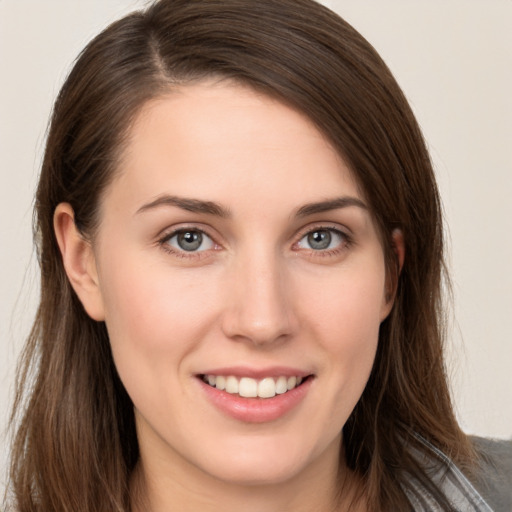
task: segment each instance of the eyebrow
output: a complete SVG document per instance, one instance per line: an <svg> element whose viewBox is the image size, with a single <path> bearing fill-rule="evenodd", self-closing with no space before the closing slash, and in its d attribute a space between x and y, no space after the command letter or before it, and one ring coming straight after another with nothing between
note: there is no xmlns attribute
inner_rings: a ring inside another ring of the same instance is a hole
<svg viewBox="0 0 512 512"><path fill-rule="evenodd" d="M230 212L215 202L201 200L189 198L185 198L169 195L163 195L151 202L144 205L136 211L137 214L163 206L174 206L190 212L207 214L225 218L230 217Z"/></svg>
<svg viewBox="0 0 512 512"><path fill-rule="evenodd" d="M337 209L339 209L354 206L368 211L367 205L361 200L355 197L347 196L337 198L331 199L319 202L309 203L299 208L296 213L296 217L300 218Z"/></svg>
<svg viewBox="0 0 512 512"><path fill-rule="evenodd" d="M168 195L163 195L138 209L136 214L164 206L170 206L179 208L190 212L207 214L223 218L228 218L232 215L229 210L214 202ZM300 218L329 211L354 206L368 211L368 208L364 202L357 198L348 196L305 204L296 211L295 216Z"/></svg>

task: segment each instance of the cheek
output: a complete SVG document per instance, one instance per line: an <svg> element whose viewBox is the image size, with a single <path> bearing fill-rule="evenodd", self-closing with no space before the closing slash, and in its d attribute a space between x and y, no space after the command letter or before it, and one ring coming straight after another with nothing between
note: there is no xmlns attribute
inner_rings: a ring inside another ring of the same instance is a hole
<svg viewBox="0 0 512 512"><path fill-rule="evenodd" d="M102 268L102 286L105 308L105 320L116 366L123 382L132 396L130 388L137 387L134 393L139 393L144 388L151 392L159 392L170 387L174 378L179 378L181 363L188 353L193 351L207 329L213 315L211 303L207 302L204 291L204 280L194 279L182 273L165 272L165 267L146 265L134 258L125 255L123 260ZM170 364L174 368L170 372Z"/></svg>
<svg viewBox="0 0 512 512"><path fill-rule="evenodd" d="M149 346L163 341L158 334L160 333L167 343L174 337L170 335L181 325L192 327L198 321L198 312L204 310L205 303L202 299L202 280L186 272L174 272L157 258L153 262L140 249L132 254L128 252L120 258L102 266L101 281L102 295L105 303L106 321L113 335L122 332L130 338L139 333Z"/></svg>
<svg viewBox="0 0 512 512"><path fill-rule="evenodd" d="M356 353L367 344L375 344L381 320L382 312L384 306L385 274L383 266L375 265L361 265L360 269L350 268L331 275L322 281L321 287L316 283L318 293L312 294L302 293L303 313L311 319L311 323L314 327L323 331L326 337L332 345L330 349L335 351L354 350ZM311 289L315 283L305 283L303 289Z"/></svg>
<svg viewBox="0 0 512 512"><path fill-rule="evenodd" d="M355 405L363 391L370 374L374 361L378 343L385 289L385 272L381 266L364 266L359 273L353 269L334 278L325 286L322 294L308 300L304 310L309 310L310 326L315 331L310 334L320 342L328 359L329 376L333 385L333 407L342 408L345 417Z"/></svg>

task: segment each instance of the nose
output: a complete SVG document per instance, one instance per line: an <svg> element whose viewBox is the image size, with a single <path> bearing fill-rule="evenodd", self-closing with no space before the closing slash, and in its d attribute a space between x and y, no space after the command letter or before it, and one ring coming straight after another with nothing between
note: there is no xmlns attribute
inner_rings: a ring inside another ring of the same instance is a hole
<svg viewBox="0 0 512 512"><path fill-rule="evenodd" d="M222 325L224 334L230 338L248 341L255 345L262 346L286 339L293 333L295 322L290 297L291 291L286 281L286 273L280 264L278 257L260 254L250 255L233 263L230 278L227 280L229 284L225 291L227 295L227 305L223 314Z"/></svg>

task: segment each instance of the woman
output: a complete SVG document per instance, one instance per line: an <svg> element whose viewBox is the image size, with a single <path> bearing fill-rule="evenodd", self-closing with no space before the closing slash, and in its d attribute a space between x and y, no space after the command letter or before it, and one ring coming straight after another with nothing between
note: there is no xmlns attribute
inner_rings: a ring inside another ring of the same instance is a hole
<svg viewBox="0 0 512 512"><path fill-rule="evenodd" d="M396 82L370 45L340 18L310 0L218 1L161 0L144 12L130 15L103 31L82 53L56 101L36 201L42 283L40 308L24 358L18 408L24 394L29 396L13 450L12 484L17 510L491 510L470 480L482 485L475 447L455 423L443 365L440 283L442 271L442 226L437 189L421 133ZM28 375L35 364L35 385L29 389Z"/></svg>

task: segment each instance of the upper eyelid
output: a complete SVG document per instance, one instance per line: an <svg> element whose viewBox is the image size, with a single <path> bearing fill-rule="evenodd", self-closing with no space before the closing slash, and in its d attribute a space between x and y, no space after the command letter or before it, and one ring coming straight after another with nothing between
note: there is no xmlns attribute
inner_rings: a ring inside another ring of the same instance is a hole
<svg viewBox="0 0 512 512"><path fill-rule="evenodd" d="M351 230L338 224L328 222L324 223L320 222L321 223L314 223L314 225L310 225L305 227L298 231L297 237L299 240L305 236L313 232L320 230L334 231L348 238L352 236Z"/></svg>
<svg viewBox="0 0 512 512"><path fill-rule="evenodd" d="M178 234L182 232L191 231L197 231L207 236L217 243L215 235L211 234L210 229L203 227L199 227L196 225L188 225L184 224L183 226L175 227L168 227L160 231L156 238L160 241L167 240Z"/></svg>
<svg viewBox="0 0 512 512"><path fill-rule="evenodd" d="M173 238L181 233L186 232L198 232L214 241L215 242L212 236L211 236L206 232L202 230L193 228L182 228L184 229L180 229L173 231L170 232L161 239L164 240L169 240Z"/></svg>

